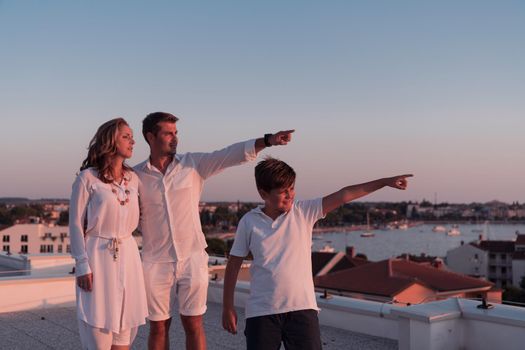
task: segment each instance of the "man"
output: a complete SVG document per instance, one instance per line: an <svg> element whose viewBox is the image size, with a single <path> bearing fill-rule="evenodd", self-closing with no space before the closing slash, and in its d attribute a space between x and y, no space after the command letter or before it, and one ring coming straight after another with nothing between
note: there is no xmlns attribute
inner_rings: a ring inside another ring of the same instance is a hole
<svg viewBox="0 0 525 350"><path fill-rule="evenodd" d="M143 134L150 147L150 158L134 167L141 181L139 186L141 217L141 228L143 236L143 259L146 289L148 301L150 328L148 344L150 350L169 349L169 330L172 315L176 314L175 301L186 334L186 349L206 349L206 343L203 325L203 315L206 310L206 303L208 283L208 257L205 251L206 244L200 223L198 205L205 180L228 167L241 164L254 159L263 148L276 145L285 145L290 141L293 130L281 131L275 134L267 134L262 138L234 144L221 150L210 153L188 153L181 155L176 153L178 141L177 117L169 113L157 112L148 115L143 121Z"/></svg>

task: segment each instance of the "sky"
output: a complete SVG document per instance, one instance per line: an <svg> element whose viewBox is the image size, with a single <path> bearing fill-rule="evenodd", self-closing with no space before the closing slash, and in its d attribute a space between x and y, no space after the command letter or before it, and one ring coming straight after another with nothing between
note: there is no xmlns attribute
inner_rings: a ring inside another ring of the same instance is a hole
<svg viewBox="0 0 525 350"><path fill-rule="evenodd" d="M141 121L149 112L164 111L177 115L180 140L178 152L212 151L234 143L281 130L296 129L289 146L265 149L260 156L271 155L289 163L297 172L297 199L313 198L336 191L344 186L399 174L414 173L406 192L385 188L363 199L373 201L394 201L483 202L493 200L525 202L525 66L525 1L331 1L288 0L242 1L30 1L0 1L0 197L67 198L91 138L100 124L117 116L124 117L135 132L136 145L130 166L147 159L149 150L141 134ZM202 199L206 201L259 201L253 178L255 162L229 169L207 181Z"/></svg>

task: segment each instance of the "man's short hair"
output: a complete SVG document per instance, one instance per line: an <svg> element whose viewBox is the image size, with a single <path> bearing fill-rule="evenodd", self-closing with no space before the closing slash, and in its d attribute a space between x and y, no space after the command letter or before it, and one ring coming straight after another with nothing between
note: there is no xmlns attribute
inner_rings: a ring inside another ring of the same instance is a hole
<svg viewBox="0 0 525 350"><path fill-rule="evenodd" d="M289 165L282 161L271 157L266 157L263 161L259 162L255 168L255 175L256 185L259 190L264 190L265 192L269 192L273 189L278 189L290 187L294 184L296 177L296 173Z"/></svg>
<svg viewBox="0 0 525 350"><path fill-rule="evenodd" d="M161 122L167 122L176 123L179 119L175 116L169 113L163 112L155 112L147 115L142 124L142 133L149 145L149 143L146 136L148 132L153 133L156 137L160 127L157 125Z"/></svg>

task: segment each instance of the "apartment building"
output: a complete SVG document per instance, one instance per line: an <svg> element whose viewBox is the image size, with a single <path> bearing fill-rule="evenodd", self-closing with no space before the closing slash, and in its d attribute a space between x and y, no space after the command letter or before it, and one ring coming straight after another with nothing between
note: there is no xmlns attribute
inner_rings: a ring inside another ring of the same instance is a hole
<svg viewBox="0 0 525 350"><path fill-rule="evenodd" d="M446 265L453 271L469 275L475 277L483 278L493 283L499 288L505 288L511 285L519 287L522 278L525 277L525 235L517 234L516 241L488 240L480 240L464 244L447 252Z"/></svg>
<svg viewBox="0 0 525 350"><path fill-rule="evenodd" d="M63 253L70 253L70 245L69 230L67 226L57 226L37 223L39 224L16 224L0 231L0 236L2 240L2 251L7 253L18 254Z"/></svg>

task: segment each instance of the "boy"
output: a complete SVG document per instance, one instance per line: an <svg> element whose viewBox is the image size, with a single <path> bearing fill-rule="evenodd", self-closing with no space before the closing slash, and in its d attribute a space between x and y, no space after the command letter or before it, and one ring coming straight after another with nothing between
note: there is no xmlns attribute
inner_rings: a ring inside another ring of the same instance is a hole
<svg viewBox="0 0 525 350"><path fill-rule="evenodd" d="M223 303L223 326L229 333L237 334L237 315L234 308L234 292L238 273L244 258L251 252L253 256L251 267L250 295L246 305L246 325L245 334L247 342L247 349L279 349L282 341L286 349L321 349L318 313L312 275L311 259L312 229L316 221L322 218L329 212L348 202L366 195L386 186L404 190L408 184L406 178L413 175L397 176L346 187L325 197L312 200L294 202L295 193L294 188L296 174L292 168L280 160L268 158L256 165L255 176L257 189L264 202L264 206L253 209L240 220L225 272Z"/></svg>

